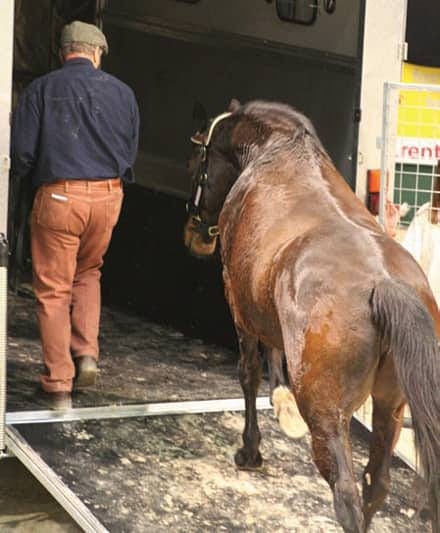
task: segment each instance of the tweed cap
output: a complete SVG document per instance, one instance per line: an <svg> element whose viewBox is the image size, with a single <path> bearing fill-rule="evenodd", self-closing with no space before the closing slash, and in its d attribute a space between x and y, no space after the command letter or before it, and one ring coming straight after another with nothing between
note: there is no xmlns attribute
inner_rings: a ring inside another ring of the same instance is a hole
<svg viewBox="0 0 440 533"><path fill-rule="evenodd" d="M105 36L97 26L80 21L73 21L72 23L65 25L62 30L60 43L62 47L71 42L76 42L85 43L94 46L98 46L102 48L107 55L108 51L108 44Z"/></svg>

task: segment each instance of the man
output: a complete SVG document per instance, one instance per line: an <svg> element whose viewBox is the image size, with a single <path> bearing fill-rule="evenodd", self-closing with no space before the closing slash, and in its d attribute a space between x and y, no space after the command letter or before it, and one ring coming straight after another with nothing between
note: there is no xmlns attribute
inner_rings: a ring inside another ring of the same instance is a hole
<svg viewBox="0 0 440 533"><path fill-rule="evenodd" d="M63 409L71 407L71 393L73 386L78 388L94 385L97 368L100 309L100 271L113 229L118 219L123 196L121 179L129 182L134 180L132 168L137 150L139 122L138 107L132 90L122 82L99 69L102 53L109 52L105 35L94 25L75 21L63 28L61 39L61 53L63 67L33 81L23 93L13 117L12 134L12 169L17 176L30 176L37 190L31 216L31 245L33 264L33 287L37 301L37 312L46 373L40 377L42 388L54 408Z"/></svg>

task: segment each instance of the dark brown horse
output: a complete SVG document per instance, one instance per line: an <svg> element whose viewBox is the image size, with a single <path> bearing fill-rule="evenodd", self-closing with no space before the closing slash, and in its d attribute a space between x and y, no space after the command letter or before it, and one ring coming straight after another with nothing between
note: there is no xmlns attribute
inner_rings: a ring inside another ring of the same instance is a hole
<svg viewBox="0 0 440 533"><path fill-rule="evenodd" d="M277 412L288 412L293 393L301 414L311 431L313 460L333 491L336 516L345 532L364 532L386 497L390 484L389 469L391 456L401 428L404 405L408 402L411 410L415 437L431 503L433 532L440 533L440 360L437 340L440 334L440 315L424 274L409 254L399 244L387 237L335 168L307 118L286 105L258 101L242 106L233 100L227 113L214 120L207 132L192 137L198 153L192 160L194 175L189 218L185 228L185 245L198 257L212 254L220 235L225 290L236 327L241 353L239 375L246 402L246 421L242 447L234 457L238 467L251 468L261 466L260 439L255 402L261 374L259 344L266 346L273 375L274 401ZM363 503L359 496L353 473L348 425L354 413L371 394L373 401L373 424L369 461L363 474ZM283 356L287 364L287 379L284 388Z"/></svg>

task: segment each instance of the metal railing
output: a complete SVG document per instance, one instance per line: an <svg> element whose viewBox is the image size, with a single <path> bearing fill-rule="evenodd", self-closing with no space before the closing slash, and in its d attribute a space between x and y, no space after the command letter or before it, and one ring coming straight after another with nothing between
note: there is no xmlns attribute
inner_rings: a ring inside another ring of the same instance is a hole
<svg viewBox="0 0 440 533"><path fill-rule="evenodd" d="M385 83L384 89L382 135L381 142L382 147L381 162L381 183L379 213L379 221L385 225L385 207L387 199L397 205L407 204L407 213L399 219L401 227L406 228L423 206L429 205L426 214L435 220L439 210L440 194L440 85L397 83Z"/></svg>

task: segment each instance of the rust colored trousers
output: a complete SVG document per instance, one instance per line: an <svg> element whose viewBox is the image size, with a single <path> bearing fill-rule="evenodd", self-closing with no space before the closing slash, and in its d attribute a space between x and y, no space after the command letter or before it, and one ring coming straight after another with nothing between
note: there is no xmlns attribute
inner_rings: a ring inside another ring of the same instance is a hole
<svg viewBox="0 0 440 533"><path fill-rule="evenodd" d="M37 312L46 374L41 376L42 388L47 392L71 391L75 370L73 358L87 354L97 359L99 354L98 339L101 301L100 290L101 267L103 263L103 257L109 245L113 229L119 216L123 195L121 182L118 178L98 181L82 180L68 180L40 186L36 194L31 215L31 242L33 269L33 287L37 302Z"/></svg>

